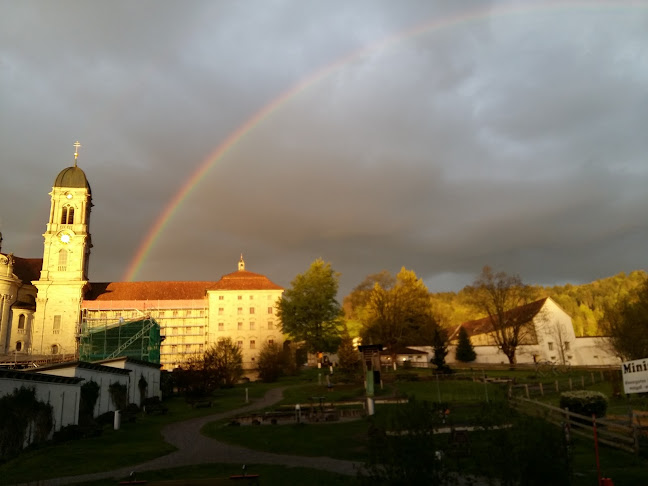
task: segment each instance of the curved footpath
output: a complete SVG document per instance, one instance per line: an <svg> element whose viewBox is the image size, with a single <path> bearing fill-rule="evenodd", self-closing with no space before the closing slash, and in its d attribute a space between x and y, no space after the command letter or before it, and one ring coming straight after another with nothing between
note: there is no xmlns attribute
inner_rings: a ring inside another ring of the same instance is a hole
<svg viewBox="0 0 648 486"><path fill-rule="evenodd" d="M133 465L110 471L35 481L18 486L54 486L112 478L125 478L133 471L138 472L165 469L196 464L216 463L261 464L270 464L326 470L340 474L353 475L362 464L325 457L312 457L277 454L253 450L238 446L226 444L204 436L199 432L206 423L220 420L243 413L268 407L281 400L284 388L277 388L271 390L261 399L241 408L226 412L170 424L162 429L164 439L179 449L171 453L138 465Z"/></svg>

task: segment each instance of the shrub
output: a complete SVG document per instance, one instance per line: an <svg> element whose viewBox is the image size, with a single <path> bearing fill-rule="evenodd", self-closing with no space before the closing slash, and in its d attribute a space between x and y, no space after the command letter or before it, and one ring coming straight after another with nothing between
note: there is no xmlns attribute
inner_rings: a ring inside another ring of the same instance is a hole
<svg viewBox="0 0 648 486"><path fill-rule="evenodd" d="M560 398L560 408L568 408L570 412L577 413L589 417L593 414L600 418L606 415L608 403L607 397L602 392L583 390L577 390L579 391L563 392Z"/></svg>

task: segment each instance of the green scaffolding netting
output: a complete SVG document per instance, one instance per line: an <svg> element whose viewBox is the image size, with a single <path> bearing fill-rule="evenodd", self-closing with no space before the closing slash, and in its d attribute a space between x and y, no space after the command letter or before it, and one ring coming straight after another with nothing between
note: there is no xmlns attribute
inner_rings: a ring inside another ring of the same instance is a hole
<svg viewBox="0 0 648 486"><path fill-rule="evenodd" d="M160 345L161 341L159 324L151 318L137 320L89 326L86 322L83 327L80 339L79 348L80 359L84 361L95 361L124 356L140 360L160 364Z"/></svg>

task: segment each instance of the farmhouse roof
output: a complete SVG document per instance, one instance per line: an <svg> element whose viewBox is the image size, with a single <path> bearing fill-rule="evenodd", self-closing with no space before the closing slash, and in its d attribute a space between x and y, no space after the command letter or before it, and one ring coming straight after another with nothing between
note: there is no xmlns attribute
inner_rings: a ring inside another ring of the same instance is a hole
<svg viewBox="0 0 648 486"><path fill-rule="evenodd" d="M515 318L515 321L527 323L531 321L540 311L546 302L548 298L544 298L537 301L517 307L506 312L503 314L508 318ZM460 327L464 328L469 336L488 333L493 331L492 323L489 316L483 318L466 322L457 327L450 339L456 339Z"/></svg>

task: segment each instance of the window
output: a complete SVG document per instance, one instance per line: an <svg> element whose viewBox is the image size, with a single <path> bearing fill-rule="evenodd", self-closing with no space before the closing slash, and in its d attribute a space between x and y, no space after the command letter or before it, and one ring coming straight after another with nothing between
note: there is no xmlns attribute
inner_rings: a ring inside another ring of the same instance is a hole
<svg viewBox="0 0 648 486"><path fill-rule="evenodd" d="M274 340L272 339L268 339L268 344L272 345L273 343L274 345Z"/></svg>
<svg viewBox="0 0 648 486"><path fill-rule="evenodd" d="M54 355L59 353L59 346L56 344L52 344L50 350L51 348L51 354L53 354Z"/></svg>
<svg viewBox="0 0 648 486"><path fill-rule="evenodd" d="M273 314L273 307L268 307L268 314Z"/></svg>
<svg viewBox="0 0 648 486"><path fill-rule="evenodd" d="M74 208L68 205L63 207L62 211L61 224L73 224L74 222Z"/></svg>
<svg viewBox="0 0 648 486"><path fill-rule="evenodd" d="M177 311L179 310L173 310L173 317L178 317L179 312Z"/></svg>
<svg viewBox="0 0 648 486"><path fill-rule="evenodd" d="M199 344L199 352L203 352L203 344Z"/></svg>
<svg viewBox="0 0 648 486"><path fill-rule="evenodd" d="M566 341L564 344L564 349L565 351L569 351L570 349L570 343Z"/></svg>
<svg viewBox="0 0 648 486"><path fill-rule="evenodd" d="M26 315L22 314L19 316L18 327L18 333L19 333L23 334L25 331L25 316Z"/></svg>
<svg viewBox="0 0 648 486"><path fill-rule="evenodd" d="M551 351L553 351L553 344L555 343L551 342L548 342L548 349Z"/></svg>
<svg viewBox="0 0 648 486"><path fill-rule="evenodd" d="M238 322L237 328L239 331L243 330L243 322Z"/></svg>
<svg viewBox="0 0 648 486"><path fill-rule="evenodd" d="M188 310L185 310L185 316L187 317L191 316L192 312L190 309L186 309Z"/></svg>
<svg viewBox="0 0 648 486"><path fill-rule="evenodd" d="M252 296L251 294L249 297L249 300L253 300L254 298L253 294Z"/></svg>
<svg viewBox="0 0 648 486"><path fill-rule="evenodd" d="M185 334L191 334L193 330L192 329L191 327L186 327L185 330Z"/></svg>
<svg viewBox="0 0 648 486"><path fill-rule="evenodd" d="M242 295L239 295L237 296L238 300L242 300Z"/></svg>
<svg viewBox="0 0 648 486"><path fill-rule="evenodd" d="M171 348L172 353L176 353L177 351L177 347L176 345L172 345Z"/></svg>
<svg viewBox="0 0 648 486"><path fill-rule="evenodd" d="M205 316L205 312L204 310L200 310L199 313L199 317L203 317Z"/></svg>
<svg viewBox="0 0 648 486"><path fill-rule="evenodd" d="M60 315L56 315L55 317L54 315L53 328L53 334L58 334L60 333L61 317Z"/></svg>
<svg viewBox="0 0 648 486"><path fill-rule="evenodd" d="M101 312L100 314L100 318L104 320L108 319L107 318L107 313L105 312Z"/></svg>
<svg viewBox="0 0 648 486"><path fill-rule="evenodd" d="M224 300L224 296L223 295L219 295L218 298L220 300Z"/></svg>
<svg viewBox="0 0 648 486"><path fill-rule="evenodd" d="M237 341L237 343L238 347L242 348L243 346L243 342L244 341L241 340Z"/></svg>
<svg viewBox="0 0 648 486"><path fill-rule="evenodd" d="M22 348L23 345L21 341L17 341L16 343L15 350L19 352L20 350L21 352Z"/></svg>
<svg viewBox="0 0 648 486"><path fill-rule="evenodd" d="M58 271L66 271L67 261L68 257L67 250L63 249L61 249L58 254Z"/></svg>
<svg viewBox="0 0 648 486"><path fill-rule="evenodd" d="M255 340L250 340L250 349L255 349Z"/></svg>
<svg viewBox="0 0 648 486"><path fill-rule="evenodd" d="M162 318L164 317L165 313L165 311L160 311L159 313L159 317Z"/></svg>
<svg viewBox="0 0 648 486"><path fill-rule="evenodd" d="M255 324L254 322L250 322L249 326L249 330L251 331L255 330Z"/></svg>
<svg viewBox="0 0 648 486"><path fill-rule="evenodd" d="M269 330L273 330L274 328L274 326L273 321L268 321L267 325L267 329Z"/></svg>
<svg viewBox="0 0 648 486"><path fill-rule="evenodd" d="M249 309L249 313L251 314L255 314L255 309L254 307L250 307Z"/></svg>
<svg viewBox="0 0 648 486"><path fill-rule="evenodd" d="M241 307L240 306L237 310L237 314L241 315L243 312L243 308Z"/></svg>
<svg viewBox="0 0 648 486"><path fill-rule="evenodd" d="M186 345L185 346L185 353L187 353L191 352L191 346L192 345L188 344Z"/></svg>
<svg viewBox="0 0 648 486"><path fill-rule="evenodd" d="M224 331L224 324L223 322L219 322L218 325L218 330L220 331Z"/></svg>
<svg viewBox="0 0 648 486"><path fill-rule="evenodd" d="M224 313L224 307L223 309L222 307L218 309L218 313L219 315L223 315Z"/></svg>

